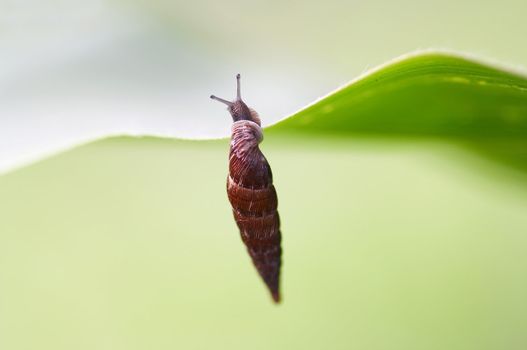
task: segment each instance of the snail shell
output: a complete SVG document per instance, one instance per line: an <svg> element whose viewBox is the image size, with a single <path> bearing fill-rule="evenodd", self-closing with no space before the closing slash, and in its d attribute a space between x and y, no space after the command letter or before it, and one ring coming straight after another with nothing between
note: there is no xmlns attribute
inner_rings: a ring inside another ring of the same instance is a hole
<svg viewBox="0 0 527 350"><path fill-rule="evenodd" d="M275 302L280 301L279 284L281 261L281 242L280 221L277 209L277 196L273 181L271 169L265 157L258 146L263 139L263 134L260 125L260 120L256 112L247 107L240 97L239 74L238 77L238 95L236 100L232 102L212 96L210 97L228 105L233 119L229 158L229 174L227 178L227 193L241 237L258 272L267 286Z"/></svg>
<svg viewBox="0 0 527 350"><path fill-rule="evenodd" d="M277 196L272 181L272 174L269 164L257 145L262 139L262 132L260 126L251 121L242 120L234 123L232 127L232 137L229 161L229 175L227 181L227 193L233 209L234 217L240 231L241 237L246 246L256 268L269 289L275 301L279 302L279 277L281 262L281 237L279 215L277 211Z"/></svg>

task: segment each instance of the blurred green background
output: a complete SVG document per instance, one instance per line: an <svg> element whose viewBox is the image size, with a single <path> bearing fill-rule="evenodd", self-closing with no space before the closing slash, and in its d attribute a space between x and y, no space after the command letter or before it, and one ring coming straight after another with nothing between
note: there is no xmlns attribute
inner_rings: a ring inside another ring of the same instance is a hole
<svg viewBox="0 0 527 350"><path fill-rule="evenodd" d="M193 138L227 136L230 125L230 115L207 97L212 93L228 98L234 96L234 73L243 73L243 95L260 114L265 125L275 122L369 68L412 50L430 47L445 47L520 65L527 63L525 2L319 2L234 2L96 1L85 4L77 1L2 2L0 121L0 234L0 349L322 349L525 349L527 345L527 257L526 105L527 79L463 61L431 56L393 66L266 130L262 148L272 167L279 198L283 237L282 305L274 306L250 262L236 228L225 191L229 140L181 140L153 137L111 137L87 143L17 170L13 167L93 138L118 134L147 134Z"/></svg>
<svg viewBox="0 0 527 350"><path fill-rule="evenodd" d="M283 303L275 307L254 269L237 232L225 193L227 140L214 142L116 138L85 146L0 178L1 241L0 275L1 283L0 345L5 349L66 349L281 348L456 349L523 349L526 343L526 267L527 189L507 171L452 144L431 141L412 143L321 139L313 140L268 136L262 146L273 167L282 217L284 260L282 275Z"/></svg>

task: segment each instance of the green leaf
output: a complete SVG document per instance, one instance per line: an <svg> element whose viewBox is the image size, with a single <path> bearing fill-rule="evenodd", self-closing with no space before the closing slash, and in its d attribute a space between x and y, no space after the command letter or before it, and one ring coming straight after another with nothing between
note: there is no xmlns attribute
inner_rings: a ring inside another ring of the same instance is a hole
<svg viewBox="0 0 527 350"><path fill-rule="evenodd" d="M525 342L526 302L527 190L523 176L512 182L517 173L467 151L466 145L497 145L489 159L501 159L512 150L522 150L525 120L509 116L525 110L525 79L462 59L438 55L426 55L395 63L331 95L289 119L267 129L262 148L273 169L283 229L284 267L282 276L284 303L275 308L252 266L236 229L225 191L229 140L197 141L120 137L96 141L0 177L0 349L148 349L230 348L281 349L359 348L378 349L489 349L522 347Z"/></svg>
<svg viewBox="0 0 527 350"><path fill-rule="evenodd" d="M444 54L426 54L413 57L393 63L349 84L274 126L270 131L281 131L301 133L358 134L459 137L481 138L485 137L516 138L525 139L527 135L527 78L458 57Z"/></svg>
<svg viewBox="0 0 527 350"><path fill-rule="evenodd" d="M527 77L491 67L459 56L439 53L430 53L401 60L383 67L349 84L270 128L267 133L296 133L335 137L342 136L418 138L441 138L456 142L491 159L527 172Z"/></svg>

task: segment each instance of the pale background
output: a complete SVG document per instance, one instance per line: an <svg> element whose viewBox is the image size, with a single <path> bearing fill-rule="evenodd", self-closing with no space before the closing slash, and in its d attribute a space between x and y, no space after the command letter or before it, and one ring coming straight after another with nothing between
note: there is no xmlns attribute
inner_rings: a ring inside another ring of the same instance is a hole
<svg viewBox="0 0 527 350"><path fill-rule="evenodd" d="M414 1L330 1L316 2L294 1L159 1L0 0L0 172L81 142L106 135L125 133L207 138L228 135L230 121L218 105L207 99L211 93L228 98L234 95L234 75L239 72L243 75L243 96L261 114L264 124L275 122L369 69L406 52L428 48L449 48L517 66L527 63L525 1Z"/></svg>

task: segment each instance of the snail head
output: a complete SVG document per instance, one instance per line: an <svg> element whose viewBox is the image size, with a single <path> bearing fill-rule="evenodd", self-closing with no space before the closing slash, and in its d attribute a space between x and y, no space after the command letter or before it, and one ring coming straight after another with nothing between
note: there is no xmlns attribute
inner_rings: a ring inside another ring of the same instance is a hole
<svg viewBox="0 0 527 350"><path fill-rule="evenodd" d="M228 110L231 115L234 122L242 120L246 120L254 122L260 125L260 121L255 111L248 107L243 101L241 97L240 84L240 74L236 74L237 84L237 95L235 101L229 101L218 97L214 95L211 95L210 98L225 104L228 106Z"/></svg>

